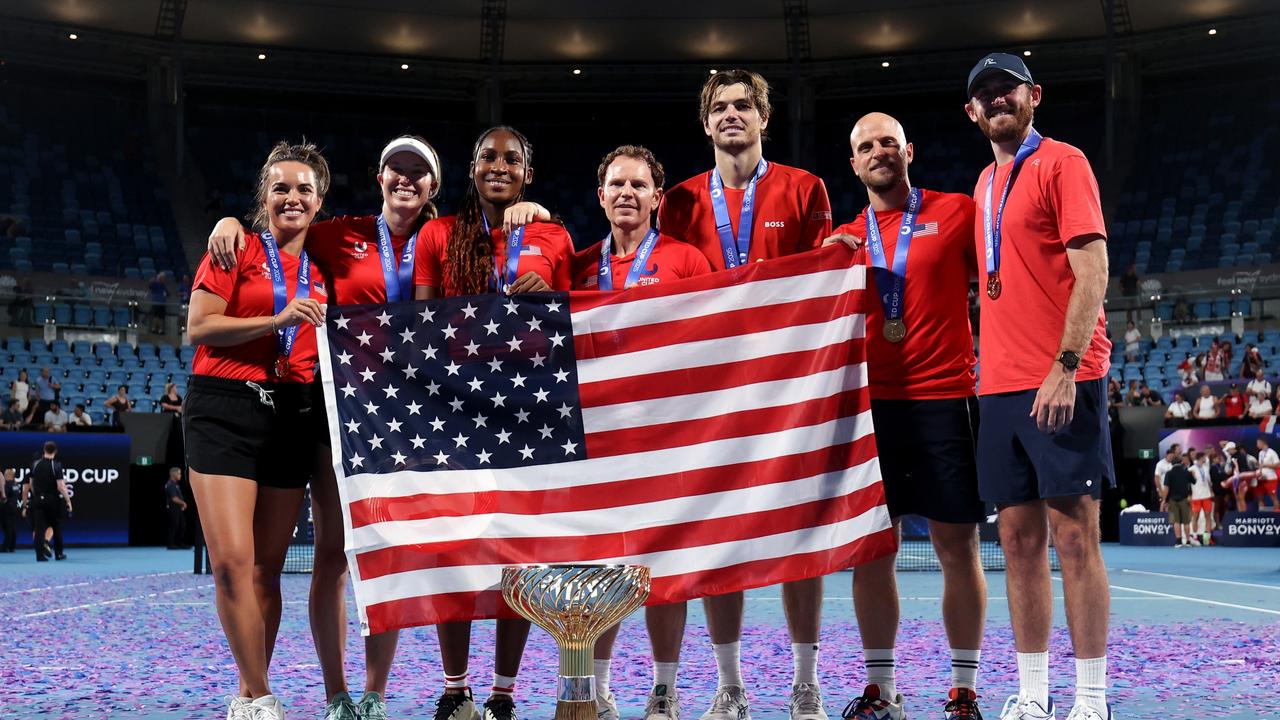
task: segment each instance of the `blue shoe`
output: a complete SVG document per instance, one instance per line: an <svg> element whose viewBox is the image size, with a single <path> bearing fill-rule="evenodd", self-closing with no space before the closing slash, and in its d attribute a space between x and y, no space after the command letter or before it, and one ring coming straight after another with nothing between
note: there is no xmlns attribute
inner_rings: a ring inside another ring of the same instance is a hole
<svg viewBox="0 0 1280 720"><path fill-rule="evenodd" d="M367 691L362 696L358 707L359 713L360 720L387 720L386 703L384 698L380 693L372 691Z"/></svg>
<svg viewBox="0 0 1280 720"><path fill-rule="evenodd" d="M359 716L356 706L347 692L343 691L335 694L329 701L326 706L324 720L358 720Z"/></svg>

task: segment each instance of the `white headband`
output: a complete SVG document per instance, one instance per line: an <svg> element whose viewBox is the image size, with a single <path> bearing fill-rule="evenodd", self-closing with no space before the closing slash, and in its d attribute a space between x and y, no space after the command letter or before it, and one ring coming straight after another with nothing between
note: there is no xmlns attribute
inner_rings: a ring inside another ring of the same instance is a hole
<svg viewBox="0 0 1280 720"><path fill-rule="evenodd" d="M415 138L405 136L394 139L385 146L381 153L379 165L380 170L387 162L389 157L399 152L409 152L418 156L427 163L438 187L441 181L440 166L438 157L434 149L429 145Z"/></svg>

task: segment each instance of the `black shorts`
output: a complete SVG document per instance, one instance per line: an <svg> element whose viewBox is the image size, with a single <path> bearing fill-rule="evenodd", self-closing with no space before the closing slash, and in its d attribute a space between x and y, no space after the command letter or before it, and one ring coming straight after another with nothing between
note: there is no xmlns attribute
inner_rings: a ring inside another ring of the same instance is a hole
<svg viewBox="0 0 1280 720"><path fill-rule="evenodd" d="M188 468L197 472L246 478L266 487L293 489L305 487L311 478L315 449L309 386L301 383L255 383L269 394L270 404L264 402L263 395L247 382L194 374L190 379L187 395L184 399L182 419Z"/></svg>
<svg viewBox="0 0 1280 720"><path fill-rule="evenodd" d="M978 402L973 396L965 398L934 400L872 400L871 406L879 458L888 509L892 518L915 513L935 521L954 523L977 523L986 520L985 506L979 498L975 450L978 427Z"/></svg>
<svg viewBox="0 0 1280 720"><path fill-rule="evenodd" d="M1107 402L1104 379L1077 382L1073 420L1067 427L1055 433L1041 432L1030 412L1039 388L982 396L980 400L982 419L978 451L980 492L983 500L1000 505L1011 505L1039 499L1087 495L1098 499L1104 485L1114 486L1115 482Z"/></svg>
<svg viewBox="0 0 1280 720"><path fill-rule="evenodd" d="M326 449L331 447L328 418L323 389L323 384L317 373L317 377L309 386L310 405L312 409L310 416L310 424L315 442Z"/></svg>

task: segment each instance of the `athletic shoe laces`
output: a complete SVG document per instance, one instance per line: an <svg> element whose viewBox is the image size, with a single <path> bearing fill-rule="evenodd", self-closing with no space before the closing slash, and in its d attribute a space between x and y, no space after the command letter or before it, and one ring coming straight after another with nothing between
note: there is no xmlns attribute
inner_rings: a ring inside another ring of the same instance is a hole
<svg viewBox="0 0 1280 720"><path fill-rule="evenodd" d="M325 720L358 720L359 717L355 706L348 695L343 693L331 699L326 708Z"/></svg>
<svg viewBox="0 0 1280 720"><path fill-rule="evenodd" d="M796 685L793 691L791 704L793 712L797 711L805 715L816 715L824 712L819 688L811 683L801 683Z"/></svg>
<svg viewBox="0 0 1280 720"><path fill-rule="evenodd" d="M445 693L437 700L434 720L450 720L460 707L467 702L471 700L469 693Z"/></svg>
<svg viewBox="0 0 1280 720"><path fill-rule="evenodd" d="M741 691L735 687L725 687L717 692L714 698L708 714L728 714L732 708L735 715L738 709L734 706L739 706L743 703L740 697Z"/></svg>
<svg viewBox="0 0 1280 720"><path fill-rule="evenodd" d="M490 697L484 704L487 713L492 716L495 720L516 720L515 705L513 699L509 696L505 694L498 694Z"/></svg>
<svg viewBox="0 0 1280 720"><path fill-rule="evenodd" d="M654 687L645 709L645 716L660 715L670 715L669 703L671 698L668 694L668 689L665 684L661 684Z"/></svg>
<svg viewBox="0 0 1280 720"><path fill-rule="evenodd" d="M945 716L952 720L983 720L982 716L976 703L976 695L966 692L962 692L955 698L948 701L944 707Z"/></svg>
<svg viewBox="0 0 1280 720"><path fill-rule="evenodd" d="M875 720L875 711L882 710L888 707L888 702L882 699L877 694L860 696L849 702L842 713L842 717L848 720L861 720L866 719Z"/></svg>

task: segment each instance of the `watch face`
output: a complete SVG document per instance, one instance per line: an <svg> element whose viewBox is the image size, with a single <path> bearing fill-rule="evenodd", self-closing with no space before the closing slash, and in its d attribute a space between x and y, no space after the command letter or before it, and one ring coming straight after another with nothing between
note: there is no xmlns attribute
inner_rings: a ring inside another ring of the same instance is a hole
<svg viewBox="0 0 1280 720"><path fill-rule="evenodd" d="M1079 356L1074 353L1068 352L1064 352L1059 356L1059 360L1068 370L1075 370L1079 366L1080 360Z"/></svg>

